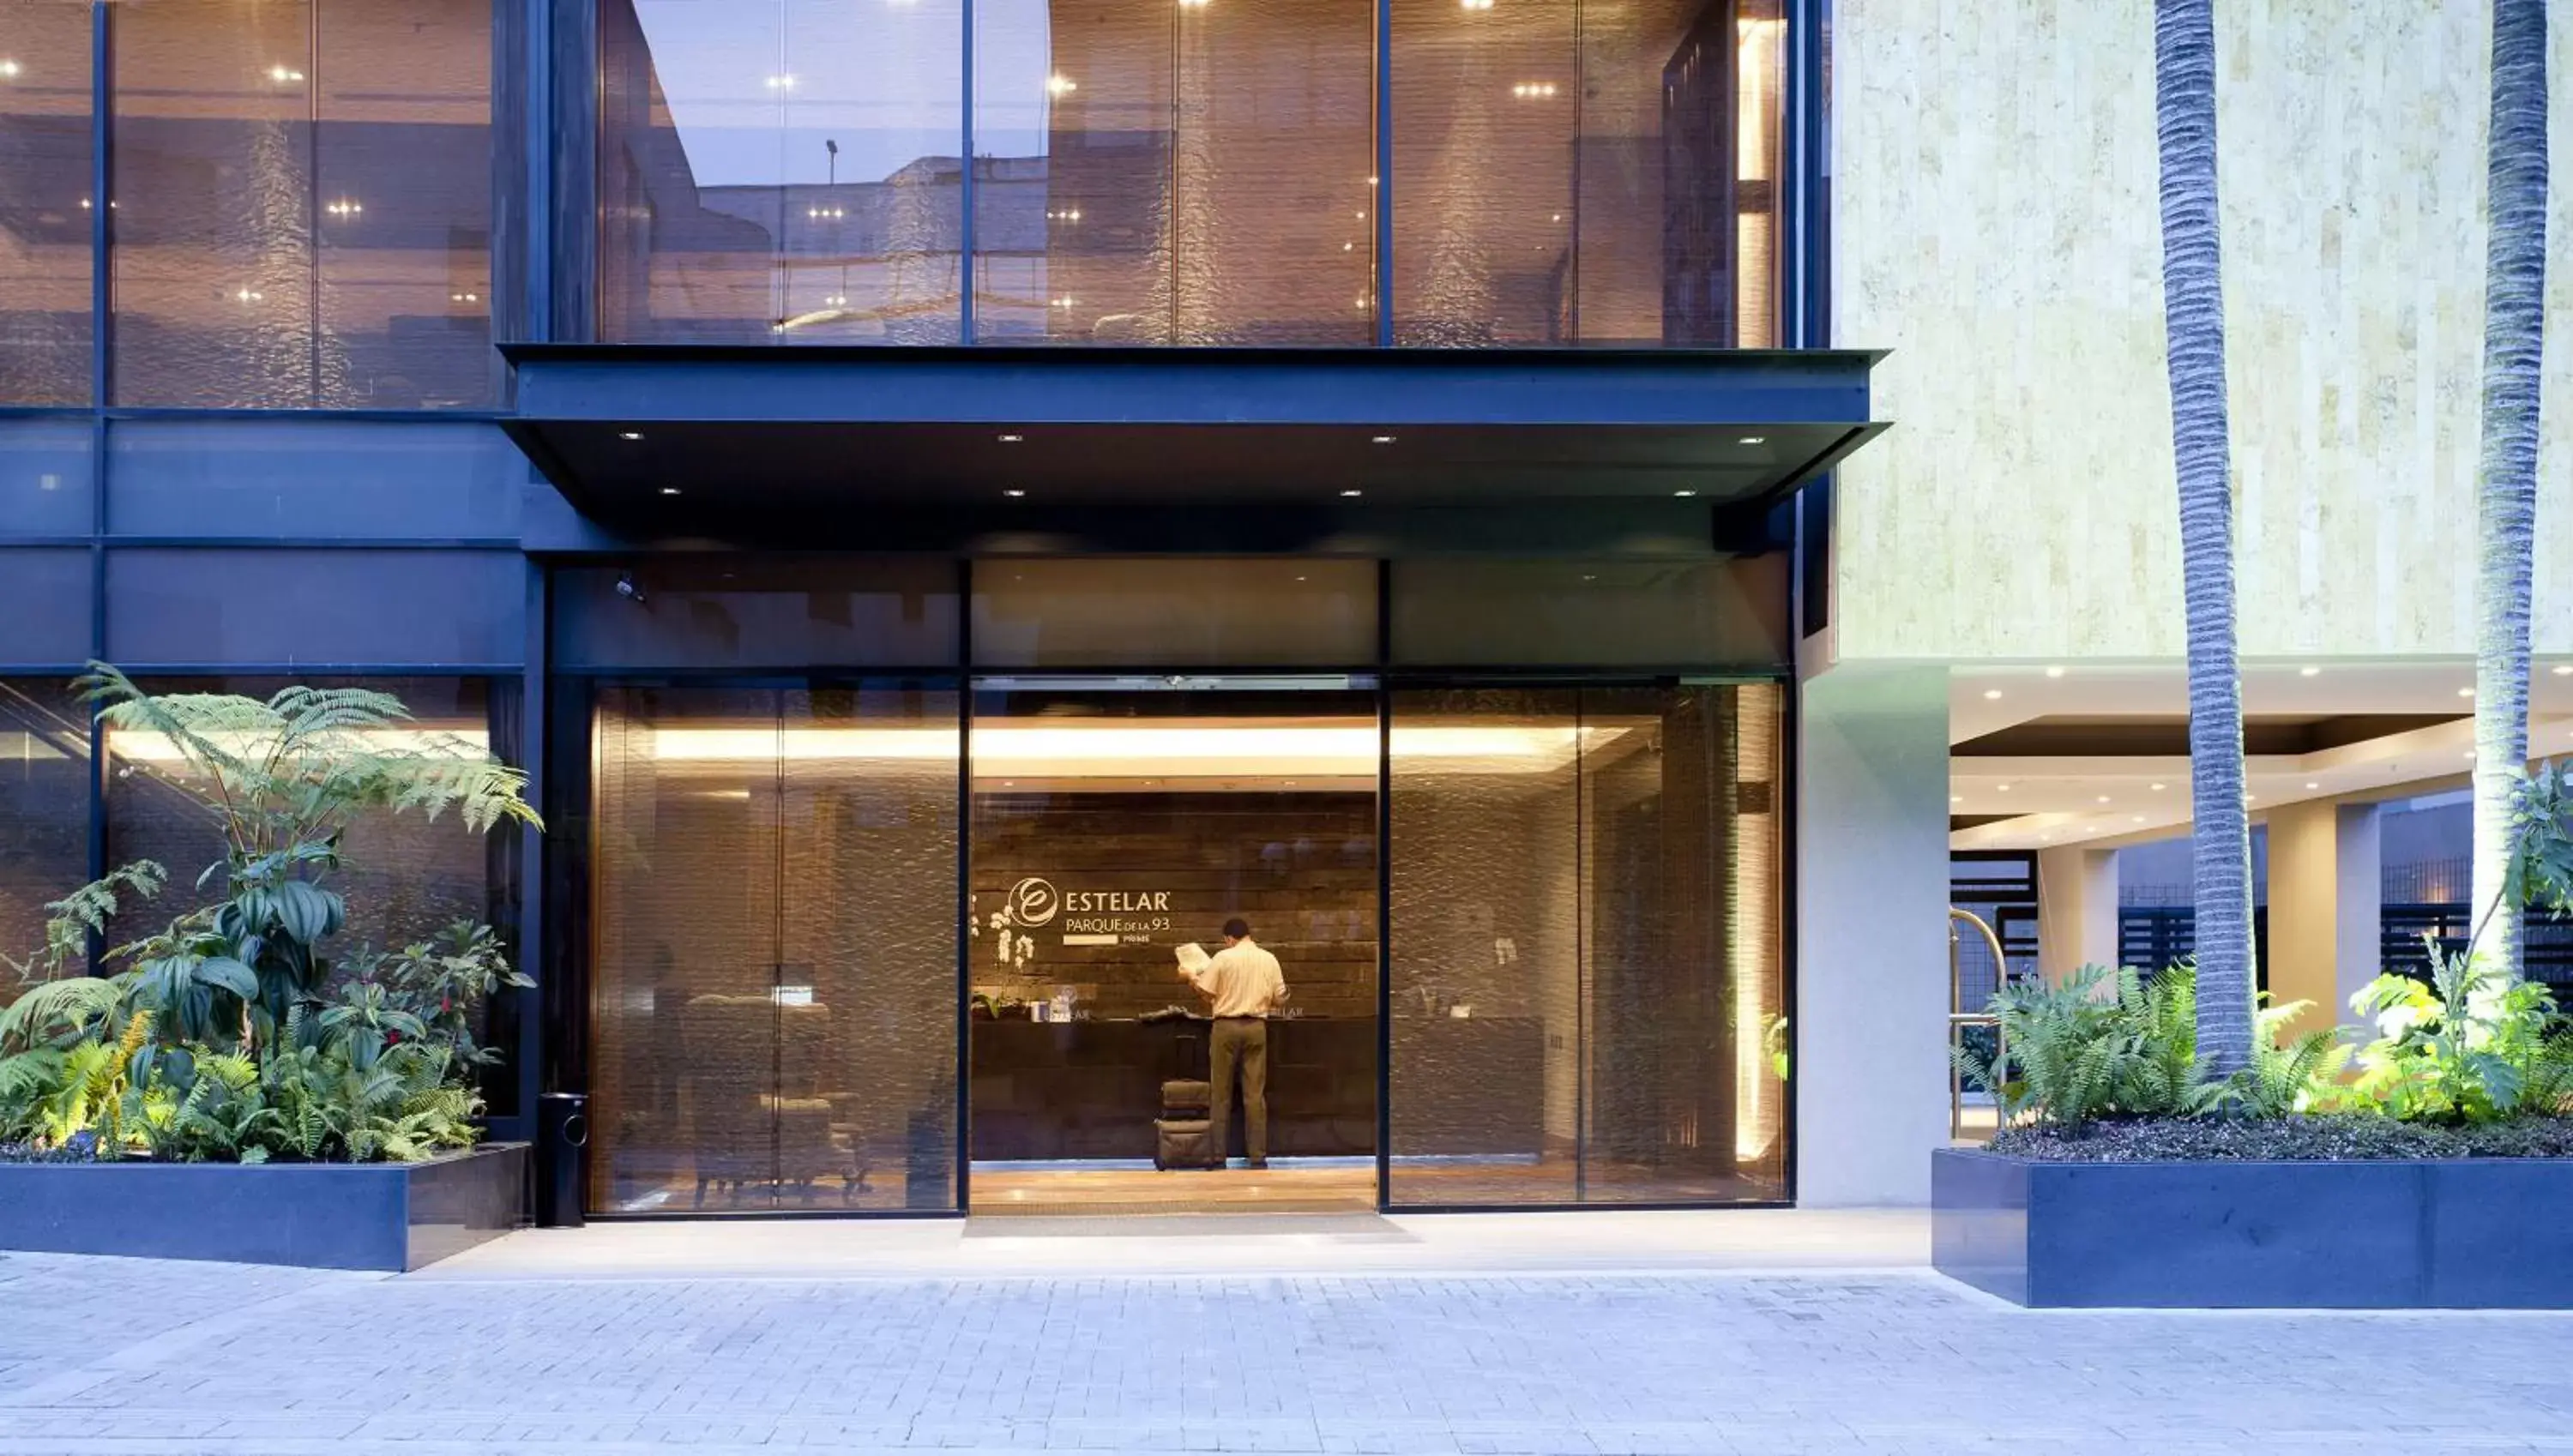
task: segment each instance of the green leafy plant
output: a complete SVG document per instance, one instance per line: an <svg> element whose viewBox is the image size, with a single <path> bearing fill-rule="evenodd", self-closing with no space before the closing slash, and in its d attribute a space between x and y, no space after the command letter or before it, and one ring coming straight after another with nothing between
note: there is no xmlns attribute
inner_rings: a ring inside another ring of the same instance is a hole
<svg viewBox="0 0 2573 1456"><path fill-rule="evenodd" d="M361 690L289 688L265 701L222 695L150 696L111 667L95 664L81 683L119 733L159 735L194 772L188 782L222 829L226 852L195 881L215 898L100 956L97 975L78 974L131 898L161 894L169 878L157 863L133 863L51 905L42 946L12 965L28 989L0 1013L0 1141L40 1155L123 1156L136 1149L167 1160L416 1159L473 1143L480 1105L471 1082L499 1057L474 1041L475 1011L500 987L526 987L490 927L460 922L388 954L365 948L338 966L327 948L346 923L347 905L327 881L342 865L342 836L361 812L418 810L430 819L452 808L472 832L536 818L522 800L524 777L467 741L401 727L410 717L396 698Z"/></svg>
<svg viewBox="0 0 2573 1456"><path fill-rule="evenodd" d="M222 899L174 920L166 930L111 955L135 965L134 1000L162 1014L168 1036L248 1049L277 1034L294 1007L317 1008L330 975L320 944L343 928L347 905L326 881L340 866L343 837L356 816L373 810L417 810L431 819L452 808L473 833L504 822L538 822L523 796L525 776L465 739L407 728L411 716L397 697L362 689L287 687L265 701L228 694L149 694L112 666L96 662L75 685L100 706L100 719L118 733L158 735L185 762L225 841L225 858L198 877L199 890L219 885Z"/></svg>
<svg viewBox="0 0 2573 1456"><path fill-rule="evenodd" d="M2352 1009L2374 1025L2376 1036L2358 1051L2359 1075L2344 1102L2408 1120L2482 1123L2528 1112L2573 1111L2573 1037L2556 1016L2552 994L2539 982L2508 982L2501 972L2469 951L2449 952L2425 937L2434 972L2428 984L2404 976L2382 975L2352 998Z"/></svg>
<svg viewBox="0 0 2573 1456"><path fill-rule="evenodd" d="M2084 967L2061 983L2025 982L2005 986L1990 1002L2006 1051L1986 1058L1970 1047L1951 1048L1951 1059L1963 1077L1996 1091L2003 1118L2071 1126L2101 1118L2196 1116L2219 1112L2272 1117L2311 1103L2338 1069L2331 1034L2314 1033L2283 1046L2277 1040L2285 1025L2306 1009L2304 1002L2257 1009L2250 1062L2227 1078L2213 1078L2196 1049L2195 967L2182 962L2147 980L2132 968Z"/></svg>

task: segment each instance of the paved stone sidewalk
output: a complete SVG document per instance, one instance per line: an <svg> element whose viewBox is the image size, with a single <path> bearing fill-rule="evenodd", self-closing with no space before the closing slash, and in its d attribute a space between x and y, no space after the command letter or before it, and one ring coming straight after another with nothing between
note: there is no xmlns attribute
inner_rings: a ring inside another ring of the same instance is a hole
<svg viewBox="0 0 2573 1456"><path fill-rule="evenodd" d="M2573 1450L2573 1316L2065 1313L2018 1312L1921 1272L1412 1277L873 1279L431 1280L17 1254L0 1257L0 1453L440 1453L816 1450L1731 1453L2313 1453Z"/></svg>

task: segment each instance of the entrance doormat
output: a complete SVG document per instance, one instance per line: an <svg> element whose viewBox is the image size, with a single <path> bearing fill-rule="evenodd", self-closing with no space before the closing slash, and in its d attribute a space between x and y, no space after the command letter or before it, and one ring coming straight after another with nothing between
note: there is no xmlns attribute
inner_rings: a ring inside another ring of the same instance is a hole
<svg viewBox="0 0 2573 1456"><path fill-rule="evenodd" d="M1418 1238L1375 1213L1217 1212L1173 1211L1170 1204L1157 1204L1148 1212L1102 1215L1096 1205L1085 1205L1079 1216L1053 1215L1014 1208L1003 1214L978 1213L965 1219L964 1237L1162 1237L1189 1236L1234 1237L1292 1236L1335 1243L1418 1243Z"/></svg>

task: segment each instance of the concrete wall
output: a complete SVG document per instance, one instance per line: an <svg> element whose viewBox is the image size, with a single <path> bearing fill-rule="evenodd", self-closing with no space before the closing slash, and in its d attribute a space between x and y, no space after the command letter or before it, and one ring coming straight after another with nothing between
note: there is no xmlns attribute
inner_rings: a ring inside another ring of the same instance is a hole
<svg viewBox="0 0 2573 1456"><path fill-rule="evenodd" d="M1876 413L1897 425L1841 469L1836 500L1836 648L1842 659L2174 655L2180 651L2177 541L2160 306L2150 7L2028 0L1839 0L1833 36L1834 342L1895 351L1876 372ZM2478 446L2489 6L2476 0L2234 0L2218 9L2220 147L2243 651L2250 654L2470 652L2472 491ZM2573 186L2556 165L2535 633L2539 651L2573 651ZM2573 24L2559 16L2553 35L2552 155L2573 158Z"/></svg>
<svg viewBox="0 0 2573 1456"><path fill-rule="evenodd" d="M1844 667L1807 680L1802 696L1794 1061L1798 1201L1806 1207L1927 1203L1931 1151L1947 1142L1947 673L1939 668L1867 669Z"/></svg>

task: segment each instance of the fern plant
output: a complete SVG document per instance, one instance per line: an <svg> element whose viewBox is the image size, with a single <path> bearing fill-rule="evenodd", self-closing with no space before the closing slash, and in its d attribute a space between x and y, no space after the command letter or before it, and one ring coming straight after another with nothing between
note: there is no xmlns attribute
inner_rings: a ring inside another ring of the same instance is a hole
<svg viewBox="0 0 2573 1456"><path fill-rule="evenodd" d="M2133 968L2084 967L2061 983L2025 982L2004 986L1989 1005L2000 1024L1999 1055L1985 1059L1962 1047L1951 1048L1952 1061L1962 1075L1996 1090L2003 1119L2077 1125L2104 1117L2192 1116L2218 1112L2272 1117L2310 1105L2335 1069L2332 1035L2317 1032L2281 1047L2278 1034L2308 1005L2263 1006L2257 1011L2251 1063L2227 1078L2214 1080L2196 1050L2195 968L2184 961L2147 980Z"/></svg>
<svg viewBox="0 0 2573 1456"><path fill-rule="evenodd" d="M397 697L362 689L289 686L266 700L227 694L149 694L109 664L94 663L77 684L114 732L157 735L190 767L187 787L205 803L225 842L225 857L198 877L199 889L220 886L220 902L175 921L163 933L121 949L134 966L137 1001L162 1013L175 1037L251 1048L279 1033L294 1007L317 1005L330 973L321 945L346 923L346 902L327 886L348 828L362 812L418 810L432 820L450 809L476 834L505 822L538 823L524 798L525 776L463 738L410 729L411 716Z"/></svg>

